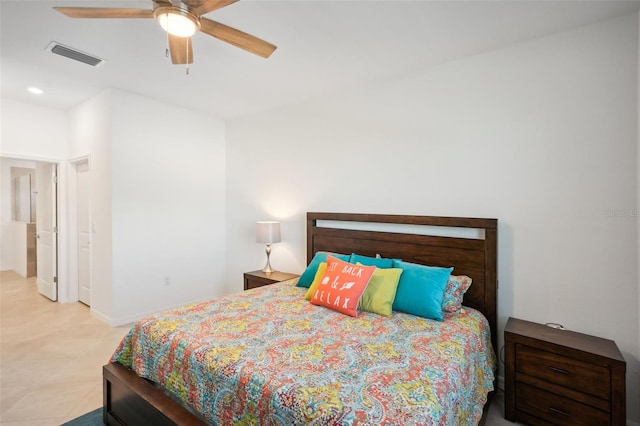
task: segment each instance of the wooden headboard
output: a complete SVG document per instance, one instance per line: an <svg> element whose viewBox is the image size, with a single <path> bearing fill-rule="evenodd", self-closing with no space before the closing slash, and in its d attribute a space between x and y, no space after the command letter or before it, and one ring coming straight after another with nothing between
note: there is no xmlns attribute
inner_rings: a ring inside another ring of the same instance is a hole
<svg viewBox="0 0 640 426"><path fill-rule="evenodd" d="M404 215L394 215L308 212L307 217L307 262L310 262L317 251L329 251L348 254L353 252L368 256L380 256L390 258L399 258L409 262L427 265L448 267L453 266L455 275L466 275L472 278L472 284L464 298L464 305L478 310L484 314L490 325L493 348L497 349L497 219L467 218ZM436 227L431 229L445 232L437 232L438 236L416 233L417 228ZM462 231L463 236L441 236L450 233L448 228L459 228L454 231ZM467 236L467 231L471 231L472 236Z"/></svg>

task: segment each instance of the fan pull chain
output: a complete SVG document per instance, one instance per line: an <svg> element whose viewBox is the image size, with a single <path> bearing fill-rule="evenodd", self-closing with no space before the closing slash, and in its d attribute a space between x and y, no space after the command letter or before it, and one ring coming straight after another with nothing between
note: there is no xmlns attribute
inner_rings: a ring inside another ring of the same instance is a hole
<svg viewBox="0 0 640 426"><path fill-rule="evenodd" d="M186 65L186 74L189 75L189 45L190 37L185 37L186 43L187 58Z"/></svg>
<svg viewBox="0 0 640 426"><path fill-rule="evenodd" d="M167 30L166 32L167 36L166 40L167 42L165 52L165 57L169 58L169 35L168 26L169 24L168 13L166 14L167 22Z"/></svg>

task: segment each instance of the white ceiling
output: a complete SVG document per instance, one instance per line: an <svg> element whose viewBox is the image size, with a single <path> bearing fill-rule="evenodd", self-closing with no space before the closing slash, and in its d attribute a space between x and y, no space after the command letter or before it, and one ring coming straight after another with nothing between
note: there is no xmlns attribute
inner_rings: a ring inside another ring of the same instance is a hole
<svg viewBox="0 0 640 426"><path fill-rule="evenodd" d="M173 65L165 56L166 35L153 19L71 19L53 10L52 6L77 6L151 8L151 1L58 0L54 1L0 0L1 96L64 109L70 108L108 87L123 89L226 118L234 118L321 95L341 92L455 59L640 10L640 1L494 1L377 1L243 0L205 16L276 44L278 48L269 59L263 59L201 33L193 38L194 61L187 76L183 65ZM52 40L108 60L105 64L96 68L55 55L45 50ZM45 89L45 94L36 97L25 90L29 85Z"/></svg>

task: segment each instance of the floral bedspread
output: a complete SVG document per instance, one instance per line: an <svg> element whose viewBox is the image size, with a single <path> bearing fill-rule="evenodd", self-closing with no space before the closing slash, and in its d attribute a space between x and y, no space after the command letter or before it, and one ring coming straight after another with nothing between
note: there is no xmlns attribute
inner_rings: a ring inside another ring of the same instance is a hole
<svg viewBox="0 0 640 426"><path fill-rule="evenodd" d="M354 318L314 305L303 299L306 289L295 287L295 279L168 311L143 319L134 326L118 347L111 360L130 368L139 375L157 383L214 424L227 425L287 425L300 424L323 425L476 425L480 418L487 394L493 387L495 356L491 347L488 322L478 311L467 308L457 314L446 314L444 323L396 312L389 318L363 312Z"/></svg>

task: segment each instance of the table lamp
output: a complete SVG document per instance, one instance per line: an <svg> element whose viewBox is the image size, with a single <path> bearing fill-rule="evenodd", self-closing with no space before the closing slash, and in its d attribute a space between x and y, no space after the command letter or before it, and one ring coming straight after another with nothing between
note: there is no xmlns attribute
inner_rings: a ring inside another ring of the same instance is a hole
<svg viewBox="0 0 640 426"><path fill-rule="evenodd" d="M257 222L256 233L256 242L259 243L266 244L267 261L265 266L262 270L262 272L269 273L276 271L270 266L270 260L271 244L281 242L280 222L274 221L263 221Z"/></svg>

